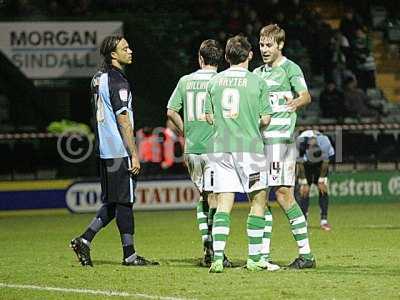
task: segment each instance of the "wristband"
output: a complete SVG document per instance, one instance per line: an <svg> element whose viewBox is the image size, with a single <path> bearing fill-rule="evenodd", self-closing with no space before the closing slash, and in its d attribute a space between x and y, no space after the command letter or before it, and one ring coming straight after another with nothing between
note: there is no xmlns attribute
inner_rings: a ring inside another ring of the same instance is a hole
<svg viewBox="0 0 400 300"><path fill-rule="evenodd" d="M328 182L328 178L326 177L321 177L318 179L318 183L322 183L326 185Z"/></svg>
<svg viewBox="0 0 400 300"><path fill-rule="evenodd" d="M300 185L307 185L308 184L307 179L303 178L304 179L299 179L298 182Z"/></svg>

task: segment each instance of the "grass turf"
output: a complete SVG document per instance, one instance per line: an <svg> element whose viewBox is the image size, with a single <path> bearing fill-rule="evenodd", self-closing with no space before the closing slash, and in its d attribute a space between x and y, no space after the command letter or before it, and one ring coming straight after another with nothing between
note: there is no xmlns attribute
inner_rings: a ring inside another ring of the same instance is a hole
<svg viewBox="0 0 400 300"><path fill-rule="evenodd" d="M226 269L223 274L208 274L208 269L196 266L202 254L200 238L197 229L194 211L139 212L135 213L136 223L136 243L138 252L146 257L157 259L162 265L154 267L124 267L120 265L122 253L116 225L112 223L97 236L93 243L92 254L95 268L84 268L79 265L72 251L67 247L70 239L83 231L91 219L91 215L72 215L64 211L27 214L0 214L0 284L16 284L77 289L108 290L130 293L129 299L143 299L148 296L204 299L208 298L275 299L340 299L358 298L400 299L398 284L400 280L400 246L399 203L385 204L330 205L330 221L333 227L331 233L319 230L318 207L311 206L310 235L312 249L317 259L317 269L298 271L283 270L273 273L267 271L252 273L242 268ZM272 245L273 260L281 264L289 264L297 255L297 248L290 232L287 220L279 208L273 208L274 222ZM236 264L244 264L247 252L247 241L245 227L248 208L237 208L233 211L231 231L226 253ZM107 299L107 296L4 287L0 286L0 299ZM128 299L116 296L112 299Z"/></svg>

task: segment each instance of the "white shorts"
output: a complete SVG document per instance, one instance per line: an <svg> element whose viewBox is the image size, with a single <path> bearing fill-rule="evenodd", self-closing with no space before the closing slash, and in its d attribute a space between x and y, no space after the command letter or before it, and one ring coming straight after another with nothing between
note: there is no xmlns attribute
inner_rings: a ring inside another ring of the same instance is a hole
<svg viewBox="0 0 400 300"><path fill-rule="evenodd" d="M188 169L189 174L193 183L195 184L201 194L204 191L208 191L213 192L212 184L213 186L213 174L207 154L185 154L184 158Z"/></svg>
<svg viewBox="0 0 400 300"><path fill-rule="evenodd" d="M266 157L267 165L266 163L268 177L267 182L269 186L295 186L295 170L296 164L297 152L296 143L290 144L268 144L264 146L264 152Z"/></svg>
<svg viewBox="0 0 400 300"><path fill-rule="evenodd" d="M247 193L266 188L265 158L263 154L234 152L235 153L218 153L208 154L214 174L214 182L213 193L234 192Z"/></svg>

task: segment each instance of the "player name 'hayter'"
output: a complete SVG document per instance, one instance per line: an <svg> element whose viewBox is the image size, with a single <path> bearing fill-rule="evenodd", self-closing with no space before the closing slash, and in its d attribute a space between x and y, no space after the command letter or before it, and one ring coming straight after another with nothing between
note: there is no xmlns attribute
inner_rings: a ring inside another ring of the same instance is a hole
<svg viewBox="0 0 400 300"><path fill-rule="evenodd" d="M221 78L218 80L218 84L219 86L230 87L247 87L247 78L238 78L234 77L232 78L228 78L224 77L226 78Z"/></svg>

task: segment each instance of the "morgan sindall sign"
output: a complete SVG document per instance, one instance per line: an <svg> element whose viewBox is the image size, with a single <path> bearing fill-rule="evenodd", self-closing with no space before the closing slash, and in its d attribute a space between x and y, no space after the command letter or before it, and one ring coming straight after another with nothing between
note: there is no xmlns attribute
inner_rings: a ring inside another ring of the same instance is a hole
<svg viewBox="0 0 400 300"><path fill-rule="evenodd" d="M0 22L0 49L12 63L20 69L28 78L37 79L71 78L86 77L91 77L96 70L100 59L98 49L102 41L107 35L118 34L122 34L122 22Z"/></svg>

